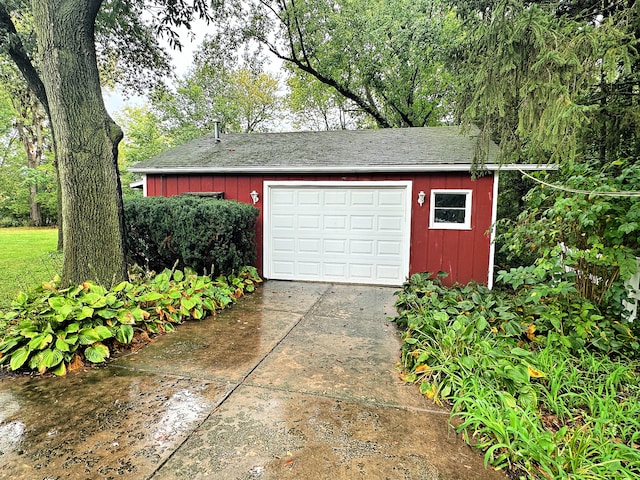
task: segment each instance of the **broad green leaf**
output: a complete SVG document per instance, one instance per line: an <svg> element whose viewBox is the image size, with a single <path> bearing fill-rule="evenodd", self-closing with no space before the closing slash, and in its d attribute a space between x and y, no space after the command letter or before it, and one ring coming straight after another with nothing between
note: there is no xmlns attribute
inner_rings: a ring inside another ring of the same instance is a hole
<svg viewBox="0 0 640 480"><path fill-rule="evenodd" d="M213 302L210 298L204 298L202 303L203 307L207 309L209 312L213 312L217 309L216 308Z"/></svg>
<svg viewBox="0 0 640 480"><path fill-rule="evenodd" d="M62 308L56 309L56 311L61 320L67 319L72 312L74 311L75 307L74 305L70 304L66 304L61 307Z"/></svg>
<svg viewBox="0 0 640 480"><path fill-rule="evenodd" d="M108 327L101 325L94 327L94 331L96 332L99 337L99 341L111 338L114 336L113 330Z"/></svg>
<svg viewBox="0 0 640 480"><path fill-rule="evenodd" d="M42 352L42 361L43 365L49 368L53 367L59 364L63 360L63 356L62 352L56 349L52 349L48 348Z"/></svg>
<svg viewBox="0 0 640 480"><path fill-rule="evenodd" d="M79 343L82 345L90 345L98 341L99 341L99 337L95 331L91 328L85 328L79 331Z"/></svg>
<svg viewBox="0 0 640 480"><path fill-rule="evenodd" d="M507 377L519 384L527 384L530 379L528 369L525 365L519 365L515 367L509 367L505 368L505 373Z"/></svg>
<svg viewBox="0 0 640 480"><path fill-rule="evenodd" d="M449 317L449 315L444 311L437 311L433 313L433 317L435 321L440 322L444 322L448 321Z"/></svg>
<svg viewBox="0 0 640 480"><path fill-rule="evenodd" d="M100 343L97 343L85 349L85 358L89 361L93 363L99 363L103 362L110 356L109 349L105 345Z"/></svg>
<svg viewBox="0 0 640 480"><path fill-rule="evenodd" d="M55 348L61 351L66 352L70 351L71 350L66 340L61 338L57 338L55 344Z"/></svg>
<svg viewBox="0 0 640 480"><path fill-rule="evenodd" d="M65 329L66 332L69 333L73 333L78 332L80 328L80 324L76 322L72 323L70 323Z"/></svg>
<svg viewBox="0 0 640 480"><path fill-rule="evenodd" d="M19 292L15 299L12 303L18 306L22 306L25 305L28 299L28 295L27 294L23 292Z"/></svg>
<svg viewBox="0 0 640 480"><path fill-rule="evenodd" d="M105 326L101 325L93 328L87 328L83 329L79 332L79 336L80 344L85 345L89 345L95 342L101 341L105 339L113 337L113 333L112 330Z"/></svg>
<svg viewBox="0 0 640 480"><path fill-rule="evenodd" d="M182 293L179 290L175 289L171 289L168 294L169 298L173 299L177 299L182 297Z"/></svg>
<svg viewBox="0 0 640 480"><path fill-rule="evenodd" d="M125 344L129 344L133 337L134 333L133 328L129 325L124 324L119 327L116 332L116 339L121 343Z"/></svg>
<svg viewBox="0 0 640 480"><path fill-rule="evenodd" d="M24 364L28 358L30 354L30 350L26 346L18 349L11 355L10 366L10 370L16 370Z"/></svg>
<svg viewBox="0 0 640 480"><path fill-rule="evenodd" d="M79 313L75 316L77 320L82 320L87 318L91 318L93 316L94 310L92 307L87 306L83 306Z"/></svg>
<svg viewBox="0 0 640 480"><path fill-rule="evenodd" d="M148 317L148 313L138 307L134 307L136 308L131 309L131 313L135 321L141 322L145 320L145 317Z"/></svg>
<svg viewBox="0 0 640 480"><path fill-rule="evenodd" d="M62 376L66 375L67 371L67 370L65 362L61 362L58 366L51 370L52 373L57 376Z"/></svg>
<svg viewBox="0 0 640 480"><path fill-rule="evenodd" d="M192 310L196 305L198 303L198 299L196 298L182 298L181 303L182 308L186 309L188 311Z"/></svg>
<svg viewBox="0 0 640 480"><path fill-rule="evenodd" d="M135 324L135 320L131 311L125 310L120 310L117 315L118 321L122 324Z"/></svg>
<svg viewBox="0 0 640 480"><path fill-rule="evenodd" d="M6 338L1 342L0 343L0 352L5 353L9 351L19 344L21 343L22 339L19 337L13 337L11 338Z"/></svg>
<svg viewBox="0 0 640 480"><path fill-rule="evenodd" d="M105 319L109 319L116 318L118 314L118 311L110 308L100 308L102 309L96 311L96 315L100 317Z"/></svg>
<svg viewBox="0 0 640 480"><path fill-rule="evenodd" d="M476 322L476 329L480 332L484 331L487 328L488 324L487 320L482 316L479 316Z"/></svg>
<svg viewBox="0 0 640 480"><path fill-rule="evenodd" d="M29 359L29 367L32 369L37 369L39 373L44 373L47 368L44 362L44 351L39 351Z"/></svg>
<svg viewBox="0 0 640 480"><path fill-rule="evenodd" d="M63 297L50 297L48 300L49 305L55 310L57 311L67 304L67 300Z"/></svg>
<svg viewBox="0 0 640 480"><path fill-rule="evenodd" d="M184 275L182 271L178 270L176 270L173 275L173 278L174 280L179 282L183 280L184 279Z"/></svg>
<svg viewBox="0 0 640 480"><path fill-rule="evenodd" d="M118 292L123 290L130 285L130 283L126 281L123 281L118 284L111 289L112 292Z"/></svg>
<svg viewBox="0 0 640 480"><path fill-rule="evenodd" d="M28 346L30 350L41 350L51 343L53 339L52 335L48 333L43 333L36 336L29 342Z"/></svg>
<svg viewBox="0 0 640 480"><path fill-rule="evenodd" d="M157 300L163 298L163 295L160 293L155 291L151 291L139 297L138 300L141 302L149 302Z"/></svg>

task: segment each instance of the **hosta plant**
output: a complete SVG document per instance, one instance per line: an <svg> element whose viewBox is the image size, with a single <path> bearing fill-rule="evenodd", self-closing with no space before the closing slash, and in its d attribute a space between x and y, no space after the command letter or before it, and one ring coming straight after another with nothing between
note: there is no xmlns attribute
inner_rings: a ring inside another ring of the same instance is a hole
<svg viewBox="0 0 640 480"><path fill-rule="evenodd" d="M36 370L40 373L51 372L57 375L64 375L70 366L82 365L85 361L94 364L106 361L116 346L130 344L136 334L145 335L172 331L175 325L189 319L201 319L232 304L246 291L253 291L260 280L254 267L244 267L238 274L214 279L188 271L168 270L151 277L142 277L118 284L109 290L91 282L62 289L54 282L44 284L30 294L20 293L7 313L0 313L4 326L0 343L0 364L12 370L25 369Z"/></svg>

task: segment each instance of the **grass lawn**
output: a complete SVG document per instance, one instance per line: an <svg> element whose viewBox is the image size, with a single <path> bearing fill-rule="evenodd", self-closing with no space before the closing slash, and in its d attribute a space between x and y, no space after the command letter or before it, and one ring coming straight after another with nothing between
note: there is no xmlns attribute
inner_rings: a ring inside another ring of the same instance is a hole
<svg viewBox="0 0 640 480"><path fill-rule="evenodd" d="M7 306L19 291L26 291L44 281L49 280L60 271L62 255L55 251L57 244L57 228L0 228L0 269L3 273L3 277L0 283L0 308Z"/></svg>

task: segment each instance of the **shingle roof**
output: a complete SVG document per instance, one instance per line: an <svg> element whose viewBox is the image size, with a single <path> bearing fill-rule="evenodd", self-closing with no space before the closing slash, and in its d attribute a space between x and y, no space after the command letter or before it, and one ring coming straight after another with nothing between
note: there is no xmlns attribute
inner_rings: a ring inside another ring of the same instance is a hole
<svg viewBox="0 0 640 480"><path fill-rule="evenodd" d="M142 173L245 173L380 172L391 172L457 170L468 171L472 166L476 144L476 134L461 135L460 127L425 127L419 128L272 133L252 134L222 134L218 143L212 133L171 149L148 160L137 163L129 170ZM497 156L497 146L492 145L485 168L491 170L498 168L493 162Z"/></svg>

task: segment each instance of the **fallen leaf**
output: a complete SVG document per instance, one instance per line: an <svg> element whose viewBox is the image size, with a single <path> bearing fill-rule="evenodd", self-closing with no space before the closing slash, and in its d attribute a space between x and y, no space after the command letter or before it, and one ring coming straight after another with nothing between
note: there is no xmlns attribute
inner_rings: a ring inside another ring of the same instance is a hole
<svg viewBox="0 0 640 480"><path fill-rule="evenodd" d="M546 374L543 372L532 367L533 366L528 365L528 370L530 377L535 378L541 378L546 377Z"/></svg>

